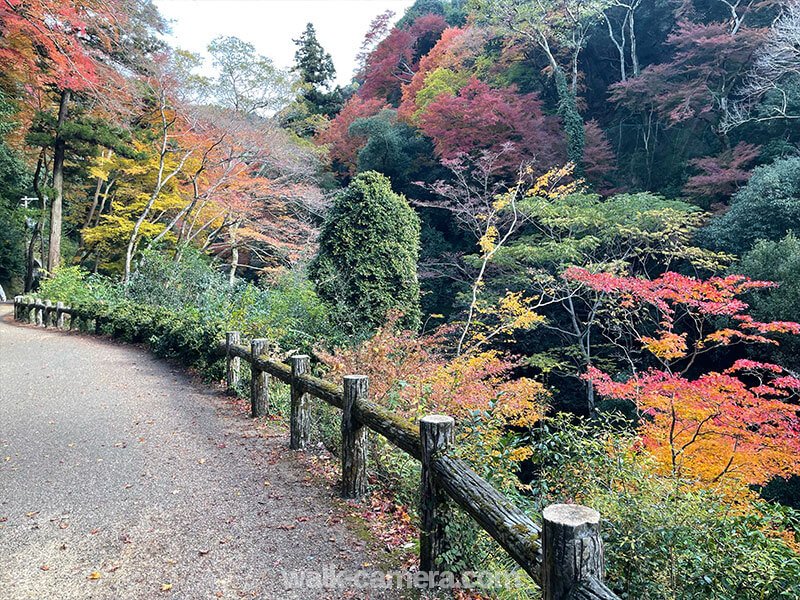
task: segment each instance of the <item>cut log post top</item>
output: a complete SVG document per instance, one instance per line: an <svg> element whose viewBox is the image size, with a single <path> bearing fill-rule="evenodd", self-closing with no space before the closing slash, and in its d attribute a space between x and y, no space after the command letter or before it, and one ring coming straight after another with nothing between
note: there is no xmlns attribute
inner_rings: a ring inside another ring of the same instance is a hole
<svg viewBox="0 0 800 600"><path fill-rule="evenodd" d="M454 418L442 415L429 415L420 419L419 428L421 444L422 458L420 497L420 571L431 572L438 570L446 570L449 566L442 563L442 555L447 550L445 528L451 517L451 512L446 492L439 483L432 467L433 460L454 442Z"/></svg>
<svg viewBox="0 0 800 600"><path fill-rule="evenodd" d="M231 351L233 346L239 345L240 339L240 332L236 331L226 332L226 381L228 390L233 391L238 387L240 379L240 366L241 360L238 356L234 356Z"/></svg>
<svg viewBox="0 0 800 600"><path fill-rule="evenodd" d="M584 506L567 504L553 504L543 510L543 557L542 582L543 600L568 600L572 591L582 583L591 580L603 581L604 571L603 545L600 533L600 514L595 510Z"/></svg>

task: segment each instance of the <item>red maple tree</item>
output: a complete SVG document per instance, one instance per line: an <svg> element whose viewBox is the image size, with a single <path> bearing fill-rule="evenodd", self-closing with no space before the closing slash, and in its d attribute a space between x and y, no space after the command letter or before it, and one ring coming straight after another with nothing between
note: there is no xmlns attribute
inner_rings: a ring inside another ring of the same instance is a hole
<svg viewBox="0 0 800 600"><path fill-rule="evenodd" d="M800 324L792 322L759 322L747 313L748 306L741 297L746 291L776 286L772 282L754 281L739 275L701 279L668 272L655 279L622 277L609 273L595 273L573 266L562 275L572 281L609 294L613 305L609 317L615 345L622 349L633 375L622 381L591 366L586 375L602 396L633 401L640 413L643 444L669 474L708 485L732 483L762 484L775 476L800 475L800 420L795 399L800 388L800 380L778 365L741 359L726 368L691 376L698 357L720 347L736 344L778 343L768 335L775 333L800 334ZM637 369L636 353L643 352L659 365L642 372ZM715 324L723 316L730 324L717 328Z"/></svg>

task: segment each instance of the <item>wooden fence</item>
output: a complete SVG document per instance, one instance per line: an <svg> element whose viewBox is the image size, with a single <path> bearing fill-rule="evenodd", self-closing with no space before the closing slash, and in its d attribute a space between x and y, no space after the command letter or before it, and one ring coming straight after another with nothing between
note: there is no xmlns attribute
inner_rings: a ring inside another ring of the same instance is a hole
<svg viewBox="0 0 800 600"><path fill-rule="evenodd" d="M561 504L546 506L541 526L473 471L466 462L449 456L447 451L454 443L454 419L448 416L434 415L423 417L417 427L369 399L368 377L359 375L344 376L341 387L309 374L309 356L292 356L288 365L264 355L267 340L251 339L249 347L242 345L239 332L228 332L216 349L225 358L228 390L238 386L241 360L251 365L251 416L260 418L269 412L268 383L271 376L291 387L290 448L300 451L310 443L311 396L342 410L341 495L345 498L358 498L366 494L367 438L368 429L379 434L421 463L420 526L420 570L430 574L429 580L435 580L435 573L448 570L440 558L447 545L445 526L450 518L451 500L469 514L541 587L544 600L619 600L603 583L604 565L599 512L584 506ZM14 299L14 318L39 326L75 329L79 319L84 319L86 329L99 331L100 323L91 322L79 310L45 300L19 296Z"/></svg>

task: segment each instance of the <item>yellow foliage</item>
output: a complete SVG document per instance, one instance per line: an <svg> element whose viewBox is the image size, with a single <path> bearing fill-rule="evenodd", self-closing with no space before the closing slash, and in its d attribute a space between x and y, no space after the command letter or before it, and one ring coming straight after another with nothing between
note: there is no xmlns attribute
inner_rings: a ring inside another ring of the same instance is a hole
<svg viewBox="0 0 800 600"><path fill-rule="evenodd" d="M498 229L494 226L489 226L484 234L479 241L479 245L483 254L486 255L492 252L496 247L499 234Z"/></svg>

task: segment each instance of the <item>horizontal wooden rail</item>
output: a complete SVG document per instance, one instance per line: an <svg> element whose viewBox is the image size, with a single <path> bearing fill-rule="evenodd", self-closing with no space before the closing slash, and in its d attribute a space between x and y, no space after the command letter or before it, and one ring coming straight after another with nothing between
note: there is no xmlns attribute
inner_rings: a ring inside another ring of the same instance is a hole
<svg viewBox="0 0 800 600"><path fill-rule="evenodd" d="M263 339L254 348L241 345L239 332L229 332L214 348L226 361L226 378L229 389L237 387L241 360L250 363L253 377L270 376L292 387L293 417L306 420L303 395L307 394L343 411L342 430L351 445L343 455L343 477L353 477L354 481L343 481L342 497L352 497L354 491L362 490L367 455L365 442L352 436L360 425L378 434L421 463L423 468L420 507L422 518L421 565L444 572L447 566L440 563L441 554L447 546L445 526L449 517L442 491L476 521L542 588L544 600L620 600L603 582L603 555L599 514L591 509L576 505L551 505L545 509L542 527L479 475L464 461L447 455L453 439L451 418L440 416L424 417L418 426L398 416L390 410L370 400L366 393L356 393L358 389L369 389L366 379L351 390L346 411L344 387L306 373L308 357L294 357L296 369L265 354L256 353L253 349L263 347ZM14 300L15 319L46 325L52 312L57 327L63 327L63 314L71 317L70 329L81 312L60 303L51 307L39 299L18 296ZM260 410L268 401L265 381L251 387L251 403ZM305 424L290 423L295 448L305 447Z"/></svg>
<svg viewBox="0 0 800 600"><path fill-rule="evenodd" d="M541 528L533 522L531 518L477 474L463 461L445 455L435 458L432 462L432 467L441 486L447 491L448 495L503 547L516 562L536 581L540 581L542 559Z"/></svg>

